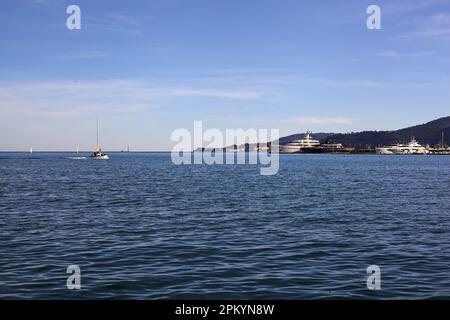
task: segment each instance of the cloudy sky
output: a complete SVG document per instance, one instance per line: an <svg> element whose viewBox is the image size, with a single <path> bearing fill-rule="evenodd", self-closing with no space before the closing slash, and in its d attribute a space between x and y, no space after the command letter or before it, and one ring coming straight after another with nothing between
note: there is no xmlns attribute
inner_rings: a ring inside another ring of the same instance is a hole
<svg viewBox="0 0 450 320"><path fill-rule="evenodd" d="M279 128L282 135L306 131L341 132L394 129L426 122L450 114L450 4L448 0L331 1L304 0L147 0L119 1L10 0L0 3L0 150L71 150L78 144L88 151L95 147L95 117L100 117L103 150L124 150L128 143L133 150L171 150L170 134L177 128L192 129L194 120L203 120L205 128ZM376 4L381 8L382 30L368 30L366 26L368 4ZM68 30L66 7L76 3L81 9L81 30Z"/></svg>

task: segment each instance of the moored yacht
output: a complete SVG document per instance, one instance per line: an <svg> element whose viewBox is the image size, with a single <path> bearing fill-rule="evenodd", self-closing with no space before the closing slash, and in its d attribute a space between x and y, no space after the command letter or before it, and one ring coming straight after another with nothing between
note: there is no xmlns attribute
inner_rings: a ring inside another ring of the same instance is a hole
<svg viewBox="0 0 450 320"><path fill-rule="evenodd" d="M396 154L393 151L394 149L399 147L399 145L393 145L389 146L377 147L374 149L376 150L376 154L383 155L391 155Z"/></svg>
<svg viewBox="0 0 450 320"><path fill-rule="evenodd" d="M425 147L424 147L416 141L414 137L413 137L411 141L407 144L399 144L390 146L380 147L376 148L376 152L377 154L386 155L414 155L427 154L429 153L429 149Z"/></svg>
<svg viewBox="0 0 450 320"><path fill-rule="evenodd" d="M99 140L99 122L97 118L97 146L96 150L92 153L90 157L94 160L107 160L109 159L109 155L105 153L102 152L100 147Z"/></svg>
<svg viewBox="0 0 450 320"><path fill-rule="evenodd" d="M323 147L325 151L325 152L336 153L343 152L347 152L347 151L341 143L333 143L329 141L326 141L326 143L321 144L321 147Z"/></svg>
<svg viewBox="0 0 450 320"><path fill-rule="evenodd" d="M312 139L312 131L308 131L303 139L294 140L291 142L280 146L280 153L300 153L304 152L309 153L323 152L323 148L320 145L320 141Z"/></svg>

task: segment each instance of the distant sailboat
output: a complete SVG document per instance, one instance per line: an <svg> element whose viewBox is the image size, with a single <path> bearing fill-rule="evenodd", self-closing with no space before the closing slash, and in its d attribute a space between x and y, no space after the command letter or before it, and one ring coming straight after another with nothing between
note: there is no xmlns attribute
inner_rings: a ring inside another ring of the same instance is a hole
<svg viewBox="0 0 450 320"><path fill-rule="evenodd" d="M71 157L67 157L67 159L76 160L82 160L87 159L87 158L83 156L79 156L79 145L77 145L76 148L76 152L77 156Z"/></svg>
<svg viewBox="0 0 450 320"><path fill-rule="evenodd" d="M95 160L107 160L109 159L109 155L104 153L103 154L100 147L99 138L99 122L97 117L97 146L96 150L92 153L91 158Z"/></svg>
<svg viewBox="0 0 450 320"><path fill-rule="evenodd" d="M31 146L30 149L29 153L32 154L33 152L33 150Z"/></svg>

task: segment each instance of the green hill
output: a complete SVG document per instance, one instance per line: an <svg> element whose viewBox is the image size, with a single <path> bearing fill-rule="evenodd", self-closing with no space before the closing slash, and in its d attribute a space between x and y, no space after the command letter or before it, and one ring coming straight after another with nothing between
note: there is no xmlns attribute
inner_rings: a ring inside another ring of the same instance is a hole
<svg viewBox="0 0 450 320"><path fill-rule="evenodd" d="M447 144L450 140L450 116L448 117L444 117L427 123L406 128L393 131L366 131L354 133L342 134L333 134L327 137L331 142L341 143L346 146L364 147L369 146L373 147L381 145L389 145L393 143L404 143L410 141L412 137L415 137L417 141L423 145L430 144L428 145L433 146L441 143L442 136L442 132L444 132L444 140Z"/></svg>

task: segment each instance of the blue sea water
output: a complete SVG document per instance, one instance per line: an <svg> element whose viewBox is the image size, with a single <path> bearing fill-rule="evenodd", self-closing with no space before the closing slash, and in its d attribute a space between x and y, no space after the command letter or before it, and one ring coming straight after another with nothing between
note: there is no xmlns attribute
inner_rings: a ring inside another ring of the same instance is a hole
<svg viewBox="0 0 450 320"><path fill-rule="evenodd" d="M450 297L450 156L313 155L281 155L279 174L272 176L261 176L257 165L173 165L168 153L112 153L110 161L72 160L69 153L0 153L0 298L78 299L105 298L150 299L158 298L239 299L306 299L329 298L381 299ZM370 264L381 267L381 291L368 291L366 269ZM74 264L81 268L81 290L68 290L66 268Z"/></svg>

